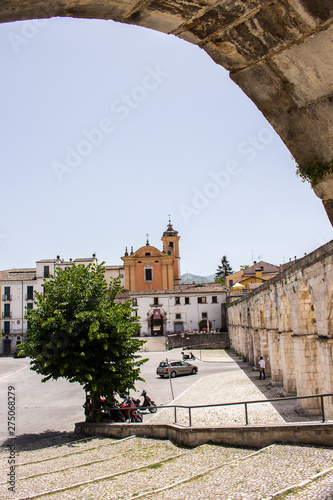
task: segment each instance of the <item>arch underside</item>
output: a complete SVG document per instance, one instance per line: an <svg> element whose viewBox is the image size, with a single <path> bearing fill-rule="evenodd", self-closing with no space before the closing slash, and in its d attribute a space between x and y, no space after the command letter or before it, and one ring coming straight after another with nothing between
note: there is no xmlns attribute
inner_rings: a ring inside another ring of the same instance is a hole
<svg viewBox="0 0 333 500"><path fill-rule="evenodd" d="M333 41L333 6L331 0L178 0L50 0L2 0L0 6L0 22L56 17L66 17L106 19L145 27L173 35L197 45L207 52L214 61L227 69L232 79L256 105L277 132L299 165L303 166L316 158L322 162L332 161L333 155L333 65L330 48ZM330 220L333 225L333 176L328 176L314 187L314 191L322 200Z"/></svg>

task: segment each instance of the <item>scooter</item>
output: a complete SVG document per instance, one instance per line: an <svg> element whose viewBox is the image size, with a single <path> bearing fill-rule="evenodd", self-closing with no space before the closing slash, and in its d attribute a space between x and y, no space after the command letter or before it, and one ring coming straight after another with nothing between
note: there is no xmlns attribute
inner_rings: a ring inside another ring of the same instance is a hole
<svg viewBox="0 0 333 500"><path fill-rule="evenodd" d="M182 354L182 358L183 360L196 359L192 352L186 352L182 351L181 354Z"/></svg>
<svg viewBox="0 0 333 500"><path fill-rule="evenodd" d="M141 395L144 399L142 405L139 399L133 399L133 401L137 408L143 409L144 410L148 409L150 413L154 413L158 410L157 409L155 402L151 400L151 399L147 394L147 393L144 389L141 394Z"/></svg>

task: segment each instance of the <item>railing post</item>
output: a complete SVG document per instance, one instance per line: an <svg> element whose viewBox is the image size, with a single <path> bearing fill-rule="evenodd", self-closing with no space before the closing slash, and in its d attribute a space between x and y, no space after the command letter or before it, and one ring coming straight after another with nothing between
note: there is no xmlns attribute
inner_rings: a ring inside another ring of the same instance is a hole
<svg viewBox="0 0 333 500"><path fill-rule="evenodd" d="M174 417L175 425L177 422L177 418L176 409L176 405L174 408Z"/></svg>
<svg viewBox="0 0 333 500"><path fill-rule="evenodd" d="M191 417L191 407L189 407L189 426L190 428L192 424Z"/></svg>
<svg viewBox="0 0 333 500"><path fill-rule="evenodd" d="M244 406L245 404L245 417L246 421L245 425L247 426L248 424L248 413L247 408L247 404L245 401Z"/></svg>
<svg viewBox="0 0 333 500"><path fill-rule="evenodd" d="M324 403L324 398L325 397L321 396L321 402L322 416L322 420L323 424L325 422L325 418Z"/></svg>

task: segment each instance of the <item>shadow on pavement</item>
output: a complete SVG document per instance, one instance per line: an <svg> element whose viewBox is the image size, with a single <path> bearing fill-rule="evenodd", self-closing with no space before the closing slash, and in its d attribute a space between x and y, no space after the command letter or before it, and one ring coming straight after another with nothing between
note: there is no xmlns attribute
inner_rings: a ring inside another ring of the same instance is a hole
<svg viewBox="0 0 333 500"><path fill-rule="evenodd" d="M276 385L272 385L271 378L267 374L265 380L260 380L259 371L254 366L250 365L240 356L231 351L227 350L227 353L249 379L261 392L266 399L284 398L285 396L282 386ZM270 402L272 405L285 421L286 422L312 422L316 421L321 422L322 418L321 413L317 415L304 415L302 412L300 407L297 402L297 399L291 400L286 399L285 401Z"/></svg>
<svg viewBox="0 0 333 500"><path fill-rule="evenodd" d="M17 449L17 451L29 450L33 450L40 449L52 446L61 445L61 444L79 439L80 437L69 432L49 431L45 431L41 433L20 434L14 437L6 439L0 447L5 448L15 441L15 446Z"/></svg>

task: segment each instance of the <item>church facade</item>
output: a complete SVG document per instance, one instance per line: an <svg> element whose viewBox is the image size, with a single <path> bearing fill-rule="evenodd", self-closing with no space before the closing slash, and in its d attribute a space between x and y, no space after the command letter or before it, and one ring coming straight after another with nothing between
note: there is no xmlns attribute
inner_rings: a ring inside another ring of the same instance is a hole
<svg viewBox="0 0 333 500"><path fill-rule="evenodd" d="M181 283L179 237L170 220L161 238L163 246L162 251L151 245L147 239L146 245L135 251L131 250L130 254L126 251L122 259L124 263L124 286L125 290L122 296L122 300L132 300L141 329L141 336L165 335L171 333L176 333L206 331L220 331L222 327L222 310L227 299L227 292L219 283L190 285Z"/></svg>
<svg viewBox="0 0 333 500"><path fill-rule="evenodd" d="M162 235L163 250L161 251L155 247L150 245L148 239L145 246L141 247L136 252L131 251L130 256L126 250L122 259L124 263L124 276L125 280L124 287L131 292L138 291L167 290L171 290L181 283L180 272L180 265L179 242L180 238L169 220L168 228Z"/></svg>

